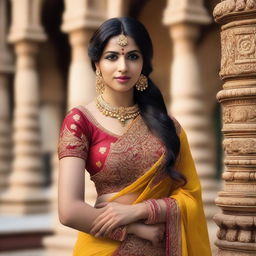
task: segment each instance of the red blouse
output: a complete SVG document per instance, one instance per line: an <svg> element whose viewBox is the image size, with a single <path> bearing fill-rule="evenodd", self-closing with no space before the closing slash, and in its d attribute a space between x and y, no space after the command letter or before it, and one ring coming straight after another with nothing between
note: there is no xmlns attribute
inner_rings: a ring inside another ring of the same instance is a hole
<svg viewBox="0 0 256 256"><path fill-rule="evenodd" d="M120 191L123 188L132 183L147 171L159 158L165 151L164 147L160 140L152 134L140 116L136 117L123 135L119 136L110 132L99 124L85 107L80 106L71 110L66 116L61 127L58 151L59 159L69 156L80 157L86 161L86 170L91 174L91 179L95 184L98 195Z"/></svg>
<svg viewBox="0 0 256 256"><path fill-rule="evenodd" d="M111 132L107 132L103 131L104 128L100 126L90 113L83 107L83 113L79 107L77 108L73 108L66 116L63 122L60 133L60 140L58 150L59 159L68 156L73 156L83 158L86 162L86 168L90 175L93 175L102 170L107 156L109 152L111 144L117 141L119 135L110 135Z"/></svg>

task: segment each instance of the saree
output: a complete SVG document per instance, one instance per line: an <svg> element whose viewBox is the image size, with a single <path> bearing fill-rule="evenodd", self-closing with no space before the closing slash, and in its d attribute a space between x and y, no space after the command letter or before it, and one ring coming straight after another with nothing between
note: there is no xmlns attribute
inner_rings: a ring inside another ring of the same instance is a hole
<svg viewBox="0 0 256 256"><path fill-rule="evenodd" d="M89 256L93 255L102 256L118 255L135 256L163 255L174 256L210 256L211 252L208 235L201 194L201 188L200 183L191 154L186 135L181 127L180 138L181 149L174 168L186 177L187 183L181 187L177 187L177 183L168 176L163 170L164 154L142 175L131 184L125 187L112 197L109 201L113 201L121 196L140 191L139 195L133 203L134 204L140 203L151 198L157 199L168 198L170 202L166 216L166 229L165 248L155 248L153 252L148 241L136 237L129 234L123 242L116 241L105 238L96 238L83 232L78 232L78 237L73 252L73 256Z"/></svg>

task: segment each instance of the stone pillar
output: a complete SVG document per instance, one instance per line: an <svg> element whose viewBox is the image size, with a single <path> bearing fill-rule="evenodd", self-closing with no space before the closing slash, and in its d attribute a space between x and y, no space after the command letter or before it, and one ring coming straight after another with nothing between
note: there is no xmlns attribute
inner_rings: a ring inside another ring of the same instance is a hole
<svg viewBox="0 0 256 256"><path fill-rule="evenodd" d="M39 87L38 74L36 66L37 55L39 48L39 43L45 40L46 36L40 24L40 17L41 1L25 0L12 0L12 23L10 31L9 40L14 46L16 57L15 92L14 129L14 159L9 182L9 188L1 197L2 204L1 211L10 214L40 213L48 211L48 197L43 189L44 179L42 172L41 151L41 140L39 128Z"/></svg>
<svg viewBox="0 0 256 256"><path fill-rule="evenodd" d="M51 158L55 156L56 152L59 135L60 127L62 121L63 115L63 108L65 100L65 82L58 63L58 55L56 50L53 44L49 41L44 44L38 57L39 57L40 88L40 98L41 102L40 107L40 122L42 142L42 151L43 155L47 162L50 167L47 171L46 175L47 179L47 184L51 183L51 175L54 168L51 164Z"/></svg>
<svg viewBox="0 0 256 256"><path fill-rule="evenodd" d="M10 74L12 74L14 70L12 57L6 43L7 27L7 0L2 0L0 3L0 192L7 188L7 178L10 172L11 166L11 134L10 113L9 90L10 83L9 78Z"/></svg>
<svg viewBox="0 0 256 256"><path fill-rule="evenodd" d="M217 195L216 204L221 208L222 213L216 215L214 219L219 228L217 236L216 244L218 248L217 256L243 256L256 255L256 43L256 1L244 0L225 0L218 4L215 8L213 13L216 21L221 24L221 43L222 51L220 76L224 83L223 88L216 96L221 104L223 112L223 130L224 138L223 145L225 156L224 162L225 166L223 175L224 185L223 190Z"/></svg>
<svg viewBox="0 0 256 256"><path fill-rule="evenodd" d="M72 56L69 72L67 102L68 110L79 105L84 105L92 101L96 94L95 91L95 75L92 69L89 57L87 53L88 43L93 31L105 20L107 3L106 1L101 1L77 0L75 5L73 0L65 0L65 11L63 17L63 21L62 30L69 34ZM55 236L44 238L44 243L46 246L48 256L68 256L72 254L72 250L74 246L77 232L60 224L57 215L57 185L58 161L57 156L53 159L53 166L55 166L53 176L54 183L52 188L54 193L53 200L53 204L55 223ZM90 180L88 173L86 173L85 182L85 201L88 203L93 204L96 196L94 185Z"/></svg>
<svg viewBox="0 0 256 256"><path fill-rule="evenodd" d="M190 146L195 163L201 182L203 194L203 199L205 211L207 219L210 238L216 233L215 226L212 220L213 215L216 213L217 209L213 203L217 193L217 184L214 179L215 173L215 151L211 144L210 138L214 136L213 124L210 115L207 111L206 104L205 89L201 81L196 45L196 41L200 33L200 26L210 22L210 18L206 12L201 0L196 0L192 1L188 0L169 0L164 15L163 21L165 25L169 26L170 35L173 42L173 58L170 73L171 79L170 92L171 104L170 106L171 112L179 121L187 133Z"/></svg>
<svg viewBox="0 0 256 256"><path fill-rule="evenodd" d="M71 44L72 56L69 72L68 89L68 109L78 105L84 105L92 100L95 95L95 76L92 70L90 60L87 53L88 42L93 32L103 21L106 17L105 13L106 5L106 1L88 1L80 0L76 1L76 5L72 0L66 0L65 2L66 8L63 17L63 21L62 30L69 34L70 44Z"/></svg>

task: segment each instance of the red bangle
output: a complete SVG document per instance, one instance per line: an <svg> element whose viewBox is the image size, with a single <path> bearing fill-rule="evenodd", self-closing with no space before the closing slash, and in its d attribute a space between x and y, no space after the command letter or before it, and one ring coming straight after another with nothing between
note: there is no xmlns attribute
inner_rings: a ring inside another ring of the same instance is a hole
<svg viewBox="0 0 256 256"><path fill-rule="evenodd" d="M155 199L150 199L145 201L147 207L148 217L144 223L147 224L154 224L159 222L161 210L160 206L157 200Z"/></svg>

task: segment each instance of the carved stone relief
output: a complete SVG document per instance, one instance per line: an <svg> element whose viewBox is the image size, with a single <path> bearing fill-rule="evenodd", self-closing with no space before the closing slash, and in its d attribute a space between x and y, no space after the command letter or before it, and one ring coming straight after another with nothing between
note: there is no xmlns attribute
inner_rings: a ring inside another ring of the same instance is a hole
<svg viewBox="0 0 256 256"><path fill-rule="evenodd" d="M237 124L246 122L247 123L252 123L256 122L256 104L252 106L230 106L223 109L223 121L225 124L232 123L237 123Z"/></svg>
<svg viewBox="0 0 256 256"><path fill-rule="evenodd" d="M224 78L230 76L247 74L252 72L256 72L256 27L252 25L251 26L230 28L225 29L221 33L222 55L221 66L221 70L220 75Z"/></svg>
<svg viewBox="0 0 256 256"><path fill-rule="evenodd" d="M255 139L251 138L231 138L229 139L225 139L223 143L223 145L225 153L229 154L230 155L240 155L255 154L256 156L256 137Z"/></svg>

